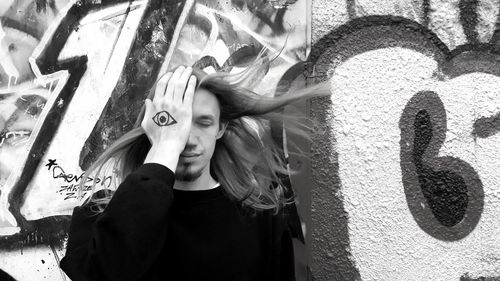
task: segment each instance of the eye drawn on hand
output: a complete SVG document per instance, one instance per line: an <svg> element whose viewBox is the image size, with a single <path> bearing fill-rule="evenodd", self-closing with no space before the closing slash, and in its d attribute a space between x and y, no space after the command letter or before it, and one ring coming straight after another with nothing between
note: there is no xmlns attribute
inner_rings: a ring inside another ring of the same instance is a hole
<svg viewBox="0 0 500 281"><path fill-rule="evenodd" d="M166 111L160 111L152 118L155 123L159 126L169 126L177 123L177 121Z"/></svg>

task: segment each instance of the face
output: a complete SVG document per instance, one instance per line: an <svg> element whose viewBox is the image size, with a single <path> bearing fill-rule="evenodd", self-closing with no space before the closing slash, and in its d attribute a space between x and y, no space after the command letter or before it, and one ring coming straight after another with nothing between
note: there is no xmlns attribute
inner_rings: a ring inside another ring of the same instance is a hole
<svg viewBox="0 0 500 281"><path fill-rule="evenodd" d="M215 146L217 139L221 138L224 132L225 128L220 122L220 109L219 104L215 96L210 91L200 88L195 93L193 103L193 118L191 130L186 146L183 152L181 153L176 171L176 179L182 181L194 181L202 175L210 172L210 160L214 152Z"/></svg>

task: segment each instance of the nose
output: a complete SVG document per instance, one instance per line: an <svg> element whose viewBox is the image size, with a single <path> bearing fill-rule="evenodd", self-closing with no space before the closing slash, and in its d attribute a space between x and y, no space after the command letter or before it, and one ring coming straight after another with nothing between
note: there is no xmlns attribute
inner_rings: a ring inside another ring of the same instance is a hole
<svg viewBox="0 0 500 281"><path fill-rule="evenodd" d="M191 131L188 137L186 145L186 149L189 150L191 148L195 148L198 143L198 138L196 134L195 135L194 130L191 130Z"/></svg>

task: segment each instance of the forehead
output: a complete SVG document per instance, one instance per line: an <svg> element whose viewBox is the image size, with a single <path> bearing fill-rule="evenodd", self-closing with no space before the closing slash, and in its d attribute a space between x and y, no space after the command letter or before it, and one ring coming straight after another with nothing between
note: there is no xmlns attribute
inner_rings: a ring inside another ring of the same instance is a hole
<svg viewBox="0 0 500 281"><path fill-rule="evenodd" d="M217 118L219 118L220 112L220 107L217 99L214 94L207 90L202 88L198 88L194 94L193 107L193 117L201 116L206 115L212 115Z"/></svg>

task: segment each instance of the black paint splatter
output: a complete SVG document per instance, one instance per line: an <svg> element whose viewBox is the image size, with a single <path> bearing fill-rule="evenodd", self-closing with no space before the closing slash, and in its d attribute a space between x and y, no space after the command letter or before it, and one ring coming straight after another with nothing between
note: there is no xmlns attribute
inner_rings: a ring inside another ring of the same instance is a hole
<svg viewBox="0 0 500 281"><path fill-rule="evenodd" d="M430 235L440 240L455 241L464 238L472 232L478 223L482 213L484 202L484 193L482 183L477 173L470 164L458 158L447 156L442 157L438 155L446 137L447 127L446 111L442 102L436 93L427 91L418 93L410 99L404 109L399 125L401 131L400 152L401 167L403 184L408 206L419 227Z"/></svg>
<svg viewBox="0 0 500 281"><path fill-rule="evenodd" d="M462 276L461 276L459 281L500 281L500 276L493 277L482 277L484 276L478 277L469 277L471 276L467 273Z"/></svg>
<svg viewBox="0 0 500 281"><path fill-rule="evenodd" d="M479 42L478 33L476 29L478 22L477 8L479 3L478 4L479 0L460 0L459 4L460 16L460 21L463 28L465 34L469 43L475 44Z"/></svg>
<svg viewBox="0 0 500 281"><path fill-rule="evenodd" d="M50 170L52 166L57 166L58 164L56 163L56 159L49 159L49 162L44 166L48 167L48 170Z"/></svg>
<svg viewBox="0 0 500 281"><path fill-rule="evenodd" d="M499 132L500 132L500 112L495 115L490 117L482 117L475 121L473 125L473 129L472 134L474 137L485 138L492 136Z"/></svg>
<svg viewBox="0 0 500 281"><path fill-rule="evenodd" d="M353 19L356 18L357 14L356 9L356 1L354 0L346 0L347 14L348 12L349 19Z"/></svg>
<svg viewBox="0 0 500 281"><path fill-rule="evenodd" d="M458 224L464 217L468 205L467 187L462 177L456 173L448 170L435 171L432 166L425 163L423 156L431 143L434 129L429 113L425 110L420 110L415 117L414 126L414 132L413 161L417 170L418 178L424 197L426 198L432 212L438 221L444 226L451 227Z"/></svg>
<svg viewBox="0 0 500 281"><path fill-rule="evenodd" d="M423 15L422 24L423 26L428 28L429 27L430 17L429 19L430 13L430 0L423 0L422 3L422 7Z"/></svg>

